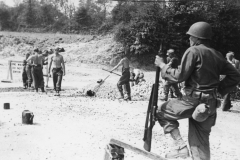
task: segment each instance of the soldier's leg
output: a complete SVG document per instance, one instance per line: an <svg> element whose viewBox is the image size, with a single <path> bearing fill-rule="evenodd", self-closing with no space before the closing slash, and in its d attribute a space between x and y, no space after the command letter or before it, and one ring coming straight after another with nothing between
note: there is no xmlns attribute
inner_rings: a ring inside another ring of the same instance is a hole
<svg viewBox="0 0 240 160"><path fill-rule="evenodd" d="M39 88L41 88L41 91L44 92L45 92L44 87L44 80L43 73L42 69L39 69L38 73L39 77Z"/></svg>
<svg viewBox="0 0 240 160"><path fill-rule="evenodd" d="M120 81L117 83L117 87L119 91L119 95L120 94L118 98L119 99L123 99L124 97L122 85Z"/></svg>
<svg viewBox="0 0 240 160"><path fill-rule="evenodd" d="M191 118L189 120L189 131L188 135L190 150L194 160L210 160L210 151L209 136L211 131L211 127L214 126L216 118L216 113L208 117L209 118L202 122L198 122Z"/></svg>
<svg viewBox="0 0 240 160"><path fill-rule="evenodd" d="M162 100L167 101L168 99L168 95L170 87L170 86L166 81L165 84L163 86L163 97L159 98Z"/></svg>
<svg viewBox="0 0 240 160"><path fill-rule="evenodd" d="M131 100L131 92L130 83L129 82L125 84L126 88L126 92L127 96L125 99L126 100Z"/></svg>
<svg viewBox="0 0 240 160"><path fill-rule="evenodd" d="M173 99L169 101L165 102L161 105L159 107L157 113L157 117L160 124L163 128L165 134L170 134L174 141L174 145L170 151L166 156L168 158L175 158L179 157L184 158L188 156L189 156L189 154L187 146L183 140L181 136L178 128L179 126L178 120L186 118L191 118L194 111L196 107L199 103L198 99L193 98L189 96L183 96L181 100L177 99Z"/></svg>
<svg viewBox="0 0 240 160"><path fill-rule="evenodd" d="M58 91L61 91L61 84L62 80L63 72L61 69L57 74L56 90Z"/></svg>
<svg viewBox="0 0 240 160"><path fill-rule="evenodd" d="M170 92L169 97L172 98L176 98L173 93L174 93L172 85L169 90L169 94Z"/></svg>
<svg viewBox="0 0 240 160"><path fill-rule="evenodd" d="M55 68L53 68L52 71L52 77L53 75L52 79L53 77L53 83L54 89L56 92L56 85L58 77L57 73Z"/></svg>
<svg viewBox="0 0 240 160"><path fill-rule="evenodd" d="M182 96L182 94L179 89L178 84L179 83L174 83L170 85L172 86L171 87L173 91L178 98L181 98Z"/></svg>
<svg viewBox="0 0 240 160"><path fill-rule="evenodd" d="M230 93L226 94L223 98L222 107L222 111L228 111L231 107Z"/></svg>
<svg viewBox="0 0 240 160"><path fill-rule="evenodd" d="M26 89L28 85L27 86L28 81L27 83L28 78L27 80L27 75L26 71L23 71L22 76L23 85L24 89ZM25 70L25 69L24 68L24 70Z"/></svg>
<svg viewBox="0 0 240 160"><path fill-rule="evenodd" d="M38 74L37 76L38 72L37 74L37 69L33 68L32 71L32 75L33 79L34 87L36 91L37 93L38 91Z"/></svg>

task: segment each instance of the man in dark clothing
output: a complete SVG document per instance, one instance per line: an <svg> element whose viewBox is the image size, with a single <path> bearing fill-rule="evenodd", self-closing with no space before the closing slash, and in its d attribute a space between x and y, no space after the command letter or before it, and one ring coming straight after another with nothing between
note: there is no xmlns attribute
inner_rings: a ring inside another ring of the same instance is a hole
<svg viewBox="0 0 240 160"><path fill-rule="evenodd" d="M228 111L232 106L230 97L232 96L230 95L235 93L227 93L223 98L222 107L222 111ZM234 58L234 53L232 52L228 52L226 55L227 61L231 64L239 71L239 62L238 60ZM237 89L237 87L236 87L234 91L238 90Z"/></svg>
<svg viewBox="0 0 240 160"><path fill-rule="evenodd" d="M215 125L216 118L217 98L217 90L222 96L232 91L240 81L240 75L236 69L223 57L221 53L210 47L209 43L212 35L212 28L207 22L197 22L191 26L187 34L190 35L190 48L187 49L184 54L180 65L177 69L171 68L171 66L165 64L160 57L156 56L155 64L161 68L161 73L162 77L171 82L176 83L185 81L184 88L184 93L181 99L175 99L165 102L158 107L157 118L165 133L165 134L170 133L175 143L174 148L165 156L168 158L175 158L179 157L183 158L189 156L189 151L179 132L179 124L177 120L188 118L189 120L189 128L188 139L191 152L194 160L210 160L210 155L209 136L211 131L211 127ZM199 104L203 105L204 104L207 110L207 117L202 121L194 117L193 114L200 105ZM220 75L227 75L222 81L219 80Z"/></svg>
<svg viewBox="0 0 240 160"><path fill-rule="evenodd" d="M44 58L42 54L40 53L42 52L38 50L40 49L36 49L33 51L37 53L37 54L30 56L27 60L28 63L31 64L32 68L33 77L34 81L34 85L36 92L38 92L38 88L41 88L41 91L44 92L45 92L44 89L44 82L42 69L43 69L44 62Z"/></svg>
<svg viewBox="0 0 240 160"><path fill-rule="evenodd" d="M22 89L27 89L28 87L28 78L26 70L27 63L25 59L23 62L23 67L22 76L23 86L24 88Z"/></svg>
<svg viewBox="0 0 240 160"><path fill-rule="evenodd" d="M174 92L177 97L180 98L181 98L182 95L178 87L178 83L173 83L169 81L166 80L164 83L163 87L164 91L164 95L165 96L160 99L166 101L168 100L168 95L170 90L171 96L171 98L174 98L173 93ZM179 61L175 54L174 50L173 49L169 49L167 52L168 58L167 56L167 60L168 66L169 64L171 68L176 68L174 69L178 68Z"/></svg>
<svg viewBox="0 0 240 160"><path fill-rule="evenodd" d="M120 61L110 72L114 71L116 69L120 66L122 66L122 75L119 80L117 84L117 85L120 95L118 98L118 99L131 100L131 96L130 79L130 69L129 64L130 66L130 61L128 57L130 56L130 49L128 45L125 48L124 53L125 53L123 57ZM126 89L126 91L127 97L124 97L123 89L123 85L125 85Z"/></svg>

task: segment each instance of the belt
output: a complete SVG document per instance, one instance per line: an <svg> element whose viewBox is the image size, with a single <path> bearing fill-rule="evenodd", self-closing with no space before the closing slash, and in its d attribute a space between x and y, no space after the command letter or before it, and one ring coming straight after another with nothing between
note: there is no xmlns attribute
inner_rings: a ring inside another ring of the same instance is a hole
<svg viewBox="0 0 240 160"><path fill-rule="evenodd" d="M216 99L217 98L217 94L216 89L211 89L213 90L203 91L197 90L193 90L191 94L191 97L196 98L200 100L205 101L210 99L214 99L212 98Z"/></svg>

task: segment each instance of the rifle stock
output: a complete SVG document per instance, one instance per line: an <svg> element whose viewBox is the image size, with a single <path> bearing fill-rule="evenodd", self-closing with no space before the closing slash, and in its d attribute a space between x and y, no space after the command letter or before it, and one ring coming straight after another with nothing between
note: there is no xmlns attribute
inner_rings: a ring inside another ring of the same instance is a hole
<svg viewBox="0 0 240 160"><path fill-rule="evenodd" d="M160 73L160 67L156 67L155 83L152 90L153 94L151 93L150 99L149 102L151 105L148 109L145 125L144 136L144 146L143 146L145 150L150 152L151 150L152 134L152 130L155 124L156 118L156 114L158 98L159 79ZM165 57L162 51L162 43L161 43L158 56L159 56L164 59ZM150 121L149 123L149 127L148 125L148 121ZM149 117L150 115L150 119Z"/></svg>
<svg viewBox="0 0 240 160"><path fill-rule="evenodd" d="M154 88L154 84L153 83L152 88L150 98L149 100L147 113L146 118L144 132L143 142L144 141L146 140L148 136L147 135L148 131L147 133L148 129L149 119L149 116L151 112L151 108L153 95Z"/></svg>

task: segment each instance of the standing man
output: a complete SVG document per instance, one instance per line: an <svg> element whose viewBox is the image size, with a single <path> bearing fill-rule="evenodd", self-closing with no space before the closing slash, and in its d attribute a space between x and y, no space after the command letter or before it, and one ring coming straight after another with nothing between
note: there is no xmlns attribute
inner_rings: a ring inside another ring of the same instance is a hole
<svg viewBox="0 0 240 160"><path fill-rule="evenodd" d="M226 93L228 94L224 95L222 105L222 111L228 111L232 106L230 97L232 96L230 95L234 93ZM231 64L239 71L239 62L238 60L234 58L234 53L232 52L228 52L226 55L226 57L227 61ZM237 86L235 89L236 92L237 88Z"/></svg>
<svg viewBox="0 0 240 160"><path fill-rule="evenodd" d="M225 95L233 90L240 81L240 75L236 69L223 57L221 53L210 47L210 42L212 34L212 29L209 23L203 22L197 22L191 26L187 33L190 37L190 46L184 53L180 66L176 69L172 68L168 65L166 65L160 57L156 56L155 64L161 68L161 76L170 82L177 83L185 81L184 88L184 94L181 100L175 99L165 102L158 107L157 118L160 124L163 128L165 134L170 133L175 145L166 156L168 158L175 158L179 157L183 158L189 156L189 151L181 136L178 128L179 126L178 120L188 118L189 120L189 126L188 139L191 152L194 160L210 160L210 155L209 136L211 131L211 127L215 125L216 118L217 98L217 90L221 95ZM205 109L204 116L206 116L199 119L196 113L203 105ZM221 81L219 79L220 75L226 75L226 78Z"/></svg>
<svg viewBox="0 0 240 160"><path fill-rule="evenodd" d="M120 98L119 96L118 99L131 100L131 96L130 81L130 66L129 68L130 62L129 58L130 54L130 49L128 45L125 48L123 55L124 53L124 55L122 59L120 61L110 72L114 71L116 69L120 66L122 66L122 75L119 80L117 84L118 89L120 94ZM127 98L126 96L124 99L123 87L124 84L126 87Z"/></svg>
<svg viewBox="0 0 240 160"><path fill-rule="evenodd" d="M174 98L173 93L174 92L177 97L180 98L182 97L182 93L180 91L178 87L178 83L174 83L167 80L166 80L163 85L164 95L165 96L160 99L166 101L168 100L168 95L170 90L171 98ZM167 62L170 67L176 69L178 68L179 61L175 54L174 50L173 49L169 49L167 52Z"/></svg>
<svg viewBox="0 0 240 160"><path fill-rule="evenodd" d="M30 88L32 84L33 80L32 72L32 68L31 63L33 62L28 63L30 62L27 62L27 60L30 56L30 53L27 53L26 56L26 65L25 72L26 70L27 78L28 88Z"/></svg>
<svg viewBox="0 0 240 160"><path fill-rule="evenodd" d="M28 63L32 65L33 80L34 82L35 91L38 92L38 88L41 88L41 91L44 92L45 92L44 87L43 71L42 71L44 63L44 59L43 55L42 55L40 50L37 48L33 50L35 51L34 52L38 53L37 54L30 56L27 60Z"/></svg>
<svg viewBox="0 0 240 160"><path fill-rule="evenodd" d="M54 55L50 58L49 69L48 67L49 71L49 75L50 74L50 70L53 62L53 67L52 71L53 81L54 89L56 92L56 96L60 96L60 94L61 88L62 76L65 76L66 72L65 71L65 66L63 56L59 54L59 51L61 51L61 49L57 47L55 50L55 51Z"/></svg>

